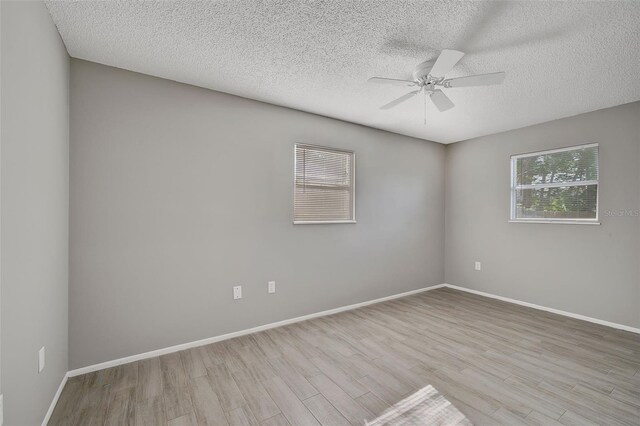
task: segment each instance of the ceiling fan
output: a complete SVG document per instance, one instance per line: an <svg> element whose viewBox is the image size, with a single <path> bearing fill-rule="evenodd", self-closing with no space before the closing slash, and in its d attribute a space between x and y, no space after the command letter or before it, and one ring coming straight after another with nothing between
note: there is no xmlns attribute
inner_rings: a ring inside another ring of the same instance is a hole
<svg viewBox="0 0 640 426"><path fill-rule="evenodd" d="M380 109L386 110L390 109L420 93L425 94L425 116L426 114L426 100L427 94L441 113L454 107L453 103L439 87L449 88L479 86L500 84L504 81L505 73L501 72L489 73L449 79L445 79L445 75L457 64L465 53L455 50L443 49L436 61L428 61L418 64L413 72L413 80L407 80L377 77L372 77L368 81L373 83L386 84L409 87L415 87L416 89L384 105Z"/></svg>

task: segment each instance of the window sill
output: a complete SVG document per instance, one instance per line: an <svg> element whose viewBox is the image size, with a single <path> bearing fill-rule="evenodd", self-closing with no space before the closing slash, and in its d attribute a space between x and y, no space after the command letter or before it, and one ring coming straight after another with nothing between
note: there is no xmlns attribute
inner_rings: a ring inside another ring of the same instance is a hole
<svg viewBox="0 0 640 426"><path fill-rule="evenodd" d="M358 223L354 220L340 220L336 221L294 221L293 223L294 225L307 224L353 224Z"/></svg>
<svg viewBox="0 0 640 426"><path fill-rule="evenodd" d="M508 223L523 223L546 224L559 224L582 225L600 225L601 223L597 220L553 220L535 219L531 220L523 219L511 219Z"/></svg>

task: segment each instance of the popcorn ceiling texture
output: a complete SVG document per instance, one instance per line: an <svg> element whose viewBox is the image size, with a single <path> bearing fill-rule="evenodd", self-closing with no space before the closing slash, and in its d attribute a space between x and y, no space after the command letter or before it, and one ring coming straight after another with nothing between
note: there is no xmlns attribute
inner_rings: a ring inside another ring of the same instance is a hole
<svg viewBox="0 0 640 426"><path fill-rule="evenodd" d="M449 143L640 100L640 2L511 2L303 1L273 0L262 2L238 1L98 2L46 1L47 5L71 56L386 130L438 142ZM457 107L442 114L427 102L427 122L424 126L424 101L420 96L390 111L382 111L377 108L409 91L404 88L373 85L365 81L372 76L408 78L416 64L436 57L442 48L454 48L468 53L447 77L502 71L508 72L503 86L444 89Z"/></svg>

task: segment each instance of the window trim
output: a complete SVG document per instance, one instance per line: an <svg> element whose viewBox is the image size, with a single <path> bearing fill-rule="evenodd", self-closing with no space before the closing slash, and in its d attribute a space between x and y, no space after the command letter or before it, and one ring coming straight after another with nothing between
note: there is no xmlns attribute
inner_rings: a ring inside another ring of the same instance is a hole
<svg viewBox="0 0 640 426"><path fill-rule="evenodd" d="M600 168L599 143L590 143L579 145L517 154L510 157L510 210L509 223L557 224L600 225L599 216L600 176ZM582 181L576 184L557 183L553 183L533 185L522 185L518 188L546 188L576 186L597 185L598 189L596 195L596 218L573 218L569 219L557 218L516 218L516 199L515 195L516 187L515 183L516 175L515 175L517 160L520 158L530 157L538 155L544 155L580 149L598 147L598 180Z"/></svg>
<svg viewBox="0 0 640 426"><path fill-rule="evenodd" d="M294 164L293 171L293 193L292 199L293 205L292 212L294 220L293 221L293 225L306 225L339 224L353 224L357 223L355 214L356 200L356 156L355 151L327 146L314 144L302 143L294 143L293 156ZM296 180L297 161L296 156L296 151L298 147L305 147L329 150L341 152L351 155L351 165L352 179L351 183L352 195L352 205L351 220L320 220L316 221L300 220L295 220L295 202Z"/></svg>

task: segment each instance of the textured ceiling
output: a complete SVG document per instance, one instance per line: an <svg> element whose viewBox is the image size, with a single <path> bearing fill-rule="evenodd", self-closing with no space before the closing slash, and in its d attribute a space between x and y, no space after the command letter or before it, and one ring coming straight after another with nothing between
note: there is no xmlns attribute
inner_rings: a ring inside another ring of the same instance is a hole
<svg viewBox="0 0 640 426"><path fill-rule="evenodd" d="M640 100L640 2L560 2L356 1L314 1L272 0L264 2L230 1L215 2L172 1L166 2L92 2L50 1L46 2L71 56L271 103L442 143L453 142ZM372 76L408 78L417 63L435 58L442 48L458 49L468 53L447 77L502 71L508 72L503 86L443 89L457 106L443 114L428 102L425 126L423 98L414 98L388 112L377 108L408 91L404 88L367 84L366 79Z"/></svg>

